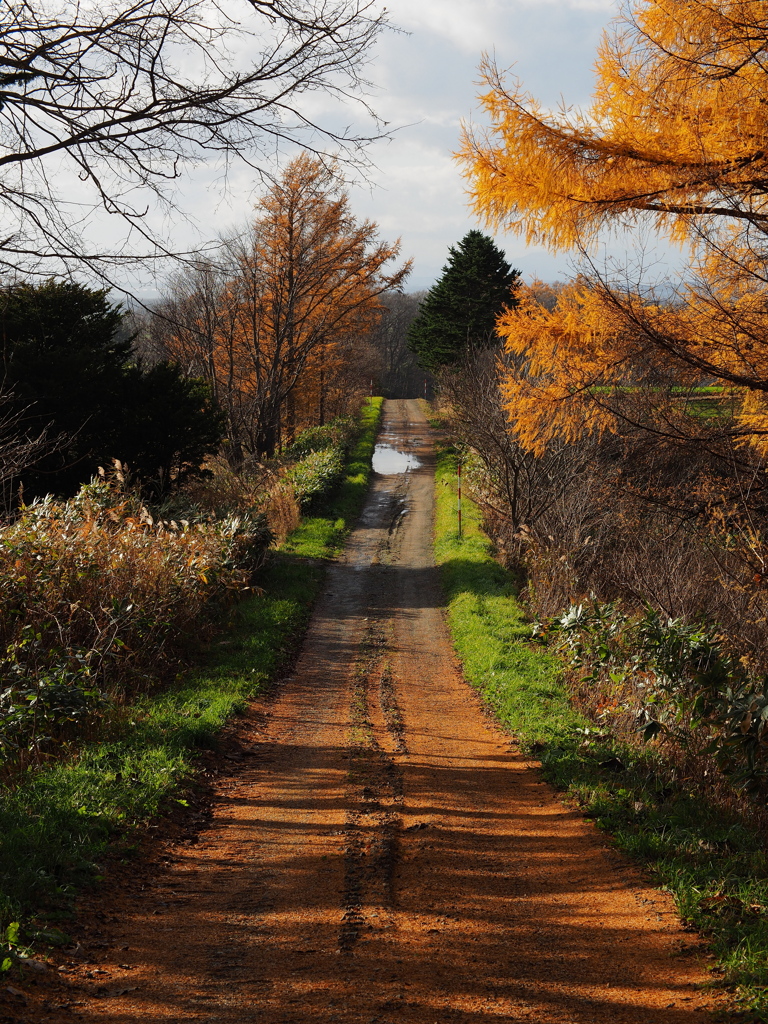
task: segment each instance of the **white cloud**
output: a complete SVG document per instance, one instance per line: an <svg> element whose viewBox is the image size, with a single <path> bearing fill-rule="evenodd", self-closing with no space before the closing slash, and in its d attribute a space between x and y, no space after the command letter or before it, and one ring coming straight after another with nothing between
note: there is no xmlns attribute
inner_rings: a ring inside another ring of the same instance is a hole
<svg viewBox="0 0 768 1024"><path fill-rule="evenodd" d="M551 30L556 31L557 26L552 24L553 9L558 9L567 16L571 12L593 12L599 15L602 22L607 23L616 9L616 0L417 0L388 0L387 7L393 23L408 31L432 33L444 39L461 51L477 53L484 50L514 48L521 35L517 32L517 22L520 14L532 12L541 16L542 8L546 8L545 16Z"/></svg>
<svg viewBox="0 0 768 1024"><path fill-rule="evenodd" d="M505 37L510 23L509 4L503 5L492 0L484 2L460 0L419 0L418 4L410 0L391 0L387 5L392 22L409 31L430 33L440 37L461 51L475 53L489 48Z"/></svg>
<svg viewBox="0 0 768 1024"><path fill-rule="evenodd" d="M613 0L386 0L392 22L409 33L384 33L367 71L376 88L370 103L397 130L389 143L375 143L370 152L376 166L367 188L358 184L350 188L354 213L378 222L383 239L402 238L404 257L414 256L415 266L410 288L429 287L446 261L449 246L456 243L470 228L479 226L469 211L464 180L451 154L458 146L461 119L483 120L477 111L477 67L483 50L493 51L501 67L512 65L530 92L547 105L556 105L561 95L571 104L584 105L590 99L596 44L615 10ZM253 214L254 198L261 191L255 172L242 165L230 170L228 194L222 199L214 167L202 165L179 185L179 204L192 215L195 225L180 219L169 227L179 248L213 238L223 229L242 226ZM524 275L554 279L570 270L567 257L553 256L540 248L527 247L516 237L499 235L496 240ZM345 108L321 93L304 97L304 110L323 123L365 125L358 108ZM273 169L285 154L268 158Z"/></svg>

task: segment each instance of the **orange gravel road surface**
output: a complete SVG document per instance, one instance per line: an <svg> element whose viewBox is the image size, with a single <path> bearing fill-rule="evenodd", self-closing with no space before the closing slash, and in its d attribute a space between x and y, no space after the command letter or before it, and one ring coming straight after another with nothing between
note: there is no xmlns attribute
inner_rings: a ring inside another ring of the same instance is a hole
<svg viewBox="0 0 768 1024"><path fill-rule="evenodd" d="M703 1024L710 1019L702 946L681 927L669 898L651 887L586 820L564 806L486 712L460 675L446 631L431 546L434 466L429 426L415 401L387 401L377 468L366 508L341 560L332 566L295 671L269 700L257 702L243 729L246 756L234 777L219 784L212 818L196 843L179 843L150 882L126 890L100 941L63 966L71 993L34 1019L93 1024L187 1024L490 1024L503 1021L548 1024Z"/></svg>

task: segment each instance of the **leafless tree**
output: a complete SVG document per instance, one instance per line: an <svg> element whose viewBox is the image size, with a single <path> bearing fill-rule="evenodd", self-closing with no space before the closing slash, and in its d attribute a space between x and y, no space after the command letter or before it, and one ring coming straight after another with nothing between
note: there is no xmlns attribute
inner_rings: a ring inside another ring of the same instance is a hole
<svg viewBox="0 0 768 1024"><path fill-rule="evenodd" d="M0 517L9 515L18 505L18 487L22 472L33 466L44 456L55 450L63 442L63 438L51 436L48 430L30 429L26 409L20 409L12 393L0 387Z"/></svg>
<svg viewBox="0 0 768 1024"><path fill-rule="evenodd" d="M377 353L379 365L378 374L381 393L388 397L416 397L422 395L425 377L432 381L432 375L419 368L415 354L410 349L408 343L408 328L417 315L420 304L426 293L421 291L412 293L391 293L381 297L384 312L378 324L369 336L368 340Z"/></svg>
<svg viewBox="0 0 768 1024"><path fill-rule="evenodd" d="M212 162L224 178L231 161L241 158L262 174L267 158L283 142L364 164L363 145L384 131L368 105L362 71L372 44L386 20L376 0L127 0L4 0L0 17L0 216L4 225L0 239L0 271L49 273L85 266L103 275L128 262L173 255L173 248L152 225L148 214L160 205L167 215L175 210L174 190L183 171L193 163ZM329 115L324 124L312 117L318 94L361 107L371 130L358 132L347 127L351 115ZM113 245L87 244L95 217L107 214Z"/></svg>
<svg viewBox="0 0 768 1024"><path fill-rule="evenodd" d="M552 516L576 480L583 487L593 453L590 444L576 447L554 442L542 456L535 456L520 445L506 415L499 387L500 353L497 348L468 355L460 367L442 369L439 376L440 392L451 408L451 431L462 446L474 452L485 468L486 492L479 497L487 515L495 519L499 530L509 543L535 535L546 537ZM567 526L576 538L594 528L594 524L578 518ZM563 533L564 525L558 521L559 532Z"/></svg>

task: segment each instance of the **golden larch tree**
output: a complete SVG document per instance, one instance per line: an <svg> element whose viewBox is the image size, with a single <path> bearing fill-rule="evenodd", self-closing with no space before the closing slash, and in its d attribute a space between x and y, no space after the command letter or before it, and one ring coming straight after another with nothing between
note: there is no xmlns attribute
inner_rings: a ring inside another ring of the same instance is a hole
<svg viewBox="0 0 768 1024"><path fill-rule="evenodd" d="M399 289L410 271L410 261L390 271L386 268L397 258L401 244L379 241L376 223L355 219L336 168L305 154L293 159L257 205L256 216L248 231L226 243L222 265L214 272L204 267L194 280L176 284L186 296L168 343L171 353L212 378L220 405L228 412L231 460L237 465L244 453L271 456L280 442L310 423L323 423L334 388L354 354L355 339L364 338L375 324L382 308L379 297L386 291ZM174 309L165 318L174 323Z"/></svg>
<svg viewBox="0 0 768 1024"><path fill-rule="evenodd" d="M519 360L509 389L510 401L537 387L566 432L585 416L584 391L606 388L637 361L662 360L672 373L722 381L742 397L741 429L760 447L768 426L768 268L765 257L768 228L768 3L757 0L643 0L625 5L599 46L593 104L585 111L545 111L517 82L486 59L481 70L486 88L481 100L491 127L464 129L459 157L469 178L474 209L491 227L503 227L554 250L588 248L606 226L647 223L690 250L690 270L672 302L658 304L639 288L618 290L598 275L591 292L562 296L555 315L526 306L506 316L502 328ZM540 351L533 357L525 346L525 337ZM577 410L568 428L568 404ZM594 413L595 423L606 423L599 412Z"/></svg>
<svg viewBox="0 0 768 1024"><path fill-rule="evenodd" d="M252 410L250 448L258 454L272 455L278 442L283 419L292 433L297 408L307 402L308 392L314 391L318 422L324 419L323 398L326 376L338 371L337 357L342 343L368 333L380 313L379 294L400 287L410 270L410 262L388 273L385 269L399 254L399 243L380 242L376 224L367 220L360 222L351 214L348 197L335 169L305 154L293 160L258 205L256 222L240 252L235 301L239 325L237 362L242 368L241 389Z"/></svg>

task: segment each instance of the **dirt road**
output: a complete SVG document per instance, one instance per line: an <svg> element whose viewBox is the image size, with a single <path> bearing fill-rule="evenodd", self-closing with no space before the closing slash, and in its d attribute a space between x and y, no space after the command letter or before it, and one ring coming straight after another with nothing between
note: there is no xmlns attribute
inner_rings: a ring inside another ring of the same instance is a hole
<svg viewBox="0 0 768 1024"><path fill-rule="evenodd" d="M180 844L126 915L105 925L105 939L89 953L90 964L71 967L80 989L58 1020L79 1019L91 1024L201 1021L252 1024L481 1024L494 1021L698 1024L708 1020L706 997L695 987L705 979L698 940L680 928L670 903L619 859L588 822L566 809L488 716L459 675L441 616L439 587L431 555L433 465L428 428L416 402L387 402L379 467L361 523L340 562L333 566L294 674L248 722L250 757L218 796L213 819L198 843Z"/></svg>

